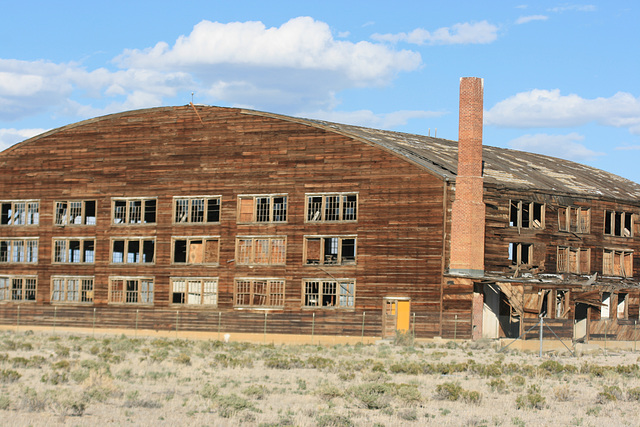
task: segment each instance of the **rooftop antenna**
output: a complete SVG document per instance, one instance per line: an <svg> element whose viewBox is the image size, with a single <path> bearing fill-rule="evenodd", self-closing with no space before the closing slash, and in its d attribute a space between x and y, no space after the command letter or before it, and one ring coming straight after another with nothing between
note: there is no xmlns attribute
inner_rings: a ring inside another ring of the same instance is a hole
<svg viewBox="0 0 640 427"><path fill-rule="evenodd" d="M432 129L428 128L428 135L430 138L430 130Z"/></svg>
<svg viewBox="0 0 640 427"><path fill-rule="evenodd" d="M435 128L434 138L437 138L437 128Z"/></svg>
<svg viewBox="0 0 640 427"><path fill-rule="evenodd" d="M194 92L191 93L192 99L190 103L190 104L197 116L201 123L204 124L204 123L197 110L194 104L193 105L193 100Z"/></svg>
<svg viewBox="0 0 640 427"><path fill-rule="evenodd" d="M193 105L194 96L194 92L191 92L191 102Z"/></svg>

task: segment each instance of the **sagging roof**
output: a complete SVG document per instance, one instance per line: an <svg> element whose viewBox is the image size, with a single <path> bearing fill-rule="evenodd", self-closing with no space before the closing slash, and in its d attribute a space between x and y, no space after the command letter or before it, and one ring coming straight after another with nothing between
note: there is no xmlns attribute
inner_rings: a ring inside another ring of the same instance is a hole
<svg viewBox="0 0 640 427"><path fill-rule="evenodd" d="M553 157L484 145L483 152L485 183L503 187L509 189L582 196L590 198L608 198L636 202L640 202L640 185L624 178L589 166ZM385 149L447 180L455 181L457 166L457 142L441 138L375 129L311 119L307 119L245 109L223 108L244 114L260 116L293 122L322 129L329 132L335 132ZM198 106L187 105L182 107L161 107L123 112L95 118L72 124L46 132L9 148L4 152L10 152L24 144L31 143L50 134L64 130L122 116L143 115L147 112L162 110L174 111L176 115L185 113L193 108L204 109L222 107Z"/></svg>

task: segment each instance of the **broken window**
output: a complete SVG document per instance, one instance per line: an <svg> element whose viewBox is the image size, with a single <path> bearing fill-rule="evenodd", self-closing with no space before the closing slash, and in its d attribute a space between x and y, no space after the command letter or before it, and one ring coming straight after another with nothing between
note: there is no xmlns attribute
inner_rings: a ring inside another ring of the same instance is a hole
<svg viewBox="0 0 640 427"><path fill-rule="evenodd" d="M36 299L37 278L29 276L0 276L0 301L35 301Z"/></svg>
<svg viewBox="0 0 640 427"><path fill-rule="evenodd" d="M193 197L174 197L174 223L218 223L220 220L220 196L195 196Z"/></svg>
<svg viewBox="0 0 640 427"><path fill-rule="evenodd" d="M53 263L95 263L95 238L57 238L53 240Z"/></svg>
<svg viewBox="0 0 640 427"><path fill-rule="evenodd" d="M604 234L607 235L625 237L633 237L633 214L628 212L620 212L605 210L604 229Z"/></svg>
<svg viewBox="0 0 640 427"><path fill-rule="evenodd" d="M238 222L243 223L249 223L256 222L260 223L269 222L287 222L287 195L244 195L239 197L238 208Z"/></svg>
<svg viewBox="0 0 640 427"><path fill-rule="evenodd" d="M521 243L509 243L508 255L512 265L530 265L532 258L533 244Z"/></svg>
<svg viewBox="0 0 640 427"><path fill-rule="evenodd" d="M304 281L304 307L322 307L345 308L353 308L355 303L355 281L343 279L337 281L316 279L308 279Z"/></svg>
<svg viewBox="0 0 640 427"><path fill-rule="evenodd" d="M171 278L172 290L171 303L175 304L198 305L217 306L218 278Z"/></svg>
<svg viewBox="0 0 640 427"><path fill-rule="evenodd" d="M55 225L96 225L96 201L55 201L54 213L55 215L54 221Z"/></svg>
<svg viewBox="0 0 640 427"><path fill-rule="evenodd" d="M554 293L556 294L555 303L555 318L560 319L567 318L568 312L570 307L569 302L569 291L565 290L558 290Z"/></svg>
<svg viewBox="0 0 640 427"><path fill-rule="evenodd" d="M25 239L19 238L0 238L0 263L38 263L38 238L29 238Z"/></svg>
<svg viewBox="0 0 640 427"><path fill-rule="evenodd" d="M284 265L286 262L286 238L279 236L261 236L259 237L238 237L236 240L236 264L241 265L261 264L262 265Z"/></svg>
<svg viewBox="0 0 640 427"><path fill-rule="evenodd" d="M545 214L545 205L540 203L535 202L517 201L511 200L510 204L509 225L512 227L525 228L540 229L544 228Z"/></svg>
<svg viewBox="0 0 640 427"><path fill-rule="evenodd" d="M343 193L336 194L306 194L306 222L326 222L353 221L357 221L358 197L356 193L343 194Z"/></svg>
<svg viewBox="0 0 640 427"><path fill-rule="evenodd" d="M578 274L590 274L590 249L580 248L575 248L559 246L557 253L557 272L564 272Z"/></svg>
<svg viewBox="0 0 640 427"><path fill-rule="evenodd" d="M609 292L603 292L601 298L601 319L606 319L610 318L611 308L611 293Z"/></svg>
<svg viewBox="0 0 640 427"><path fill-rule="evenodd" d="M93 291L94 279L93 277L75 276L56 276L51 279L52 283L51 290L51 302L68 302L93 303Z"/></svg>
<svg viewBox="0 0 640 427"><path fill-rule="evenodd" d="M603 256L603 275L612 276L629 277L633 277L633 252L631 251L609 249L605 249Z"/></svg>
<svg viewBox="0 0 640 427"><path fill-rule="evenodd" d="M157 201L155 198L133 199L126 198L128 199L112 199L113 224L121 225L122 224L147 224L156 223L156 209Z"/></svg>
<svg viewBox="0 0 640 427"><path fill-rule="evenodd" d="M245 279L236 279L234 293L234 306L239 307L284 307L284 301L285 281L281 279L268 279L249 278Z"/></svg>
<svg viewBox="0 0 640 427"><path fill-rule="evenodd" d="M616 315L618 319L628 319L628 303L627 305L628 294L626 293L618 293L618 298Z"/></svg>
<svg viewBox="0 0 640 427"><path fill-rule="evenodd" d="M124 277L111 277L109 281L109 303L140 304L149 304L153 303L154 282L152 278Z"/></svg>
<svg viewBox="0 0 640 427"><path fill-rule="evenodd" d="M14 201L4 201L0 202L0 225L37 225L39 222L39 201L33 200L18 200Z"/></svg>
<svg viewBox="0 0 640 427"><path fill-rule="evenodd" d="M219 237L180 237L178 238L173 238L173 263L184 264L217 264L219 252Z"/></svg>
<svg viewBox="0 0 640 427"><path fill-rule="evenodd" d="M121 238L121 239L112 239L111 263L154 263L155 249L155 239L151 238Z"/></svg>
<svg viewBox="0 0 640 427"><path fill-rule="evenodd" d="M348 265L356 263L356 236L305 236L305 264L310 265Z"/></svg>
<svg viewBox="0 0 640 427"><path fill-rule="evenodd" d="M576 233L585 234L590 233L590 208L572 207L560 207L558 210L558 219L559 231L568 231Z"/></svg>

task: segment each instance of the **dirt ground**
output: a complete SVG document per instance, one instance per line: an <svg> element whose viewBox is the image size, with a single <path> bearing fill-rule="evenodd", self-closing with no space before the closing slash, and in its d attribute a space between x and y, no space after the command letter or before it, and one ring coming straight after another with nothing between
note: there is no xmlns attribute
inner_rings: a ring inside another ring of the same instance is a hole
<svg viewBox="0 0 640 427"><path fill-rule="evenodd" d="M24 331L0 331L0 421L4 425L87 425L334 426L396 426L403 425L484 426L635 426L640 425L640 354L630 350L597 350L574 357L568 353L545 352L540 359L538 352L509 349L500 352L491 342L435 342L417 343L406 336L387 342L325 345L269 344L164 338L134 338L121 335L87 335L65 332Z"/></svg>

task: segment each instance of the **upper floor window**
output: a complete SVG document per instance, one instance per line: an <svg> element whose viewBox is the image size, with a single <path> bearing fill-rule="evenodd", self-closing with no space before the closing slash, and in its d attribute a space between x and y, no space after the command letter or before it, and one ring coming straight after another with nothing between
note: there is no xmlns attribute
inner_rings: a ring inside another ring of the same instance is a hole
<svg viewBox="0 0 640 427"><path fill-rule="evenodd" d="M355 301L355 281L343 279L338 280L312 279L304 280L304 307L311 307L336 308L353 308Z"/></svg>
<svg viewBox="0 0 640 427"><path fill-rule="evenodd" d="M305 256L304 263L308 265L320 264L321 265L348 265L356 263L356 236L305 236L305 245L304 252Z"/></svg>
<svg viewBox="0 0 640 427"><path fill-rule="evenodd" d="M243 223L262 223L283 222L287 222L287 195L243 195L239 197L238 222Z"/></svg>
<svg viewBox="0 0 640 427"><path fill-rule="evenodd" d="M13 201L4 201L0 202L0 225L35 225L39 223L39 201L35 200L17 200Z"/></svg>
<svg viewBox="0 0 640 427"><path fill-rule="evenodd" d="M95 238L55 238L53 241L53 263L95 263Z"/></svg>
<svg viewBox="0 0 640 427"><path fill-rule="evenodd" d="M173 240L173 262L180 264L217 264L219 259L219 237L175 237Z"/></svg>
<svg viewBox="0 0 640 427"><path fill-rule="evenodd" d="M112 240L112 250L111 257L112 263L153 263L155 254L155 238L116 238Z"/></svg>
<svg viewBox="0 0 640 427"><path fill-rule="evenodd" d="M125 277L110 277L109 282L109 286L108 303L139 304L152 304L154 300L154 282L153 278Z"/></svg>
<svg viewBox="0 0 640 427"><path fill-rule="evenodd" d="M36 301L37 279L38 278L29 276L0 276L0 301Z"/></svg>
<svg viewBox="0 0 640 427"><path fill-rule="evenodd" d="M285 280L279 279L245 278L247 279L236 279L234 293L234 306L239 307L284 307Z"/></svg>
<svg viewBox="0 0 640 427"><path fill-rule="evenodd" d="M112 218L113 224L149 224L156 223L156 216L157 200L154 198L124 198L122 199L112 199L112 209L113 214Z"/></svg>
<svg viewBox="0 0 640 427"><path fill-rule="evenodd" d="M354 193L345 194L339 193L337 194L306 194L306 220L309 222L328 222L357 221L358 194Z"/></svg>
<svg viewBox="0 0 640 427"><path fill-rule="evenodd" d="M521 243L509 243L509 259L512 265L520 266L521 265L530 265L532 258L533 244Z"/></svg>
<svg viewBox="0 0 640 427"><path fill-rule="evenodd" d="M633 252L631 251L608 249L604 249L603 260L603 275L626 277L633 277Z"/></svg>
<svg viewBox="0 0 640 427"><path fill-rule="evenodd" d="M216 223L220 221L220 196L195 196L193 197L174 197L174 223Z"/></svg>
<svg viewBox="0 0 640 427"><path fill-rule="evenodd" d="M218 278L171 278L171 287L172 291L171 302L174 304L183 304L193 306L217 306Z"/></svg>
<svg viewBox="0 0 640 427"><path fill-rule="evenodd" d="M537 202L519 201L510 200L510 212L509 225L512 227L524 228L541 229L545 227L545 205Z"/></svg>
<svg viewBox="0 0 640 427"><path fill-rule="evenodd" d="M563 272L579 274L589 274L591 270L590 267L590 249L565 247L559 246L557 254L557 272Z"/></svg>
<svg viewBox="0 0 640 427"><path fill-rule="evenodd" d="M52 284L51 291L51 302L70 302L93 303L93 294L94 278L90 276L56 276L51 279Z"/></svg>
<svg viewBox="0 0 640 427"><path fill-rule="evenodd" d="M607 235L625 237L633 237L633 214L628 212L620 212L605 210L604 225L604 234Z"/></svg>
<svg viewBox="0 0 640 427"><path fill-rule="evenodd" d="M286 238L274 236L262 236L258 237L238 237L236 240L236 264L241 265L250 265L254 264L261 265L284 265L286 262Z"/></svg>
<svg viewBox="0 0 640 427"><path fill-rule="evenodd" d="M559 231L566 231L583 234L590 233L590 219L591 213L589 208L573 207L560 207L558 210L558 219Z"/></svg>
<svg viewBox="0 0 640 427"><path fill-rule="evenodd" d="M0 241L0 263L38 263L38 238L2 238Z"/></svg>
<svg viewBox="0 0 640 427"><path fill-rule="evenodd" d="M96 201L57 201L55 204L55 225L96 225Z"/></svg>

